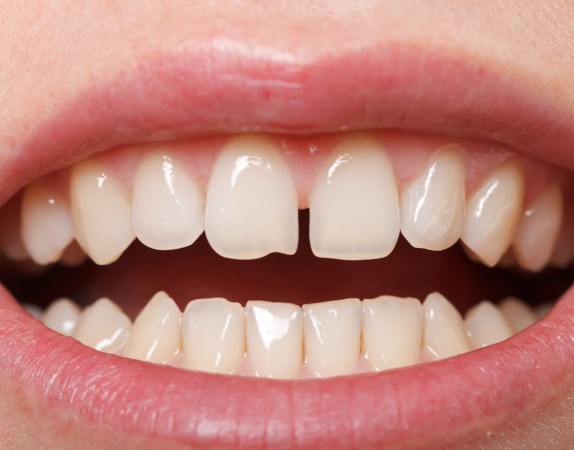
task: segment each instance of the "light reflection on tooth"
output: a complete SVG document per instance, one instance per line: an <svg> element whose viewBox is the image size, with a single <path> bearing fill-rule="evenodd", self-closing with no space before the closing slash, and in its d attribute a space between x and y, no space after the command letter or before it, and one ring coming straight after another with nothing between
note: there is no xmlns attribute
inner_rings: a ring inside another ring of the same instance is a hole
<svg viewBox="0 0 574 450"><path fill-rule="evenodd" d="M515 333L521 331L535 323L537 319L536 316L530 306L518 299L513 297L507 297L499 303L498 307L509 323Z"/></svg>
<svg viewBox="0 0 574 450"><path fill-rule="evenodd" d="M60 298L51 303L42 316L42 321L47 327L64 335L69 336L73 334L79 320L81 313L80 307L71 300L66 298Z"/></svg>
<svg viewBox="0 0 574 450"><path fill-rule="evenodd" d="M495 305L488 301L482 301L469 310L466 315L465 323L469 340L473 349L477 349L503 341L511 337L513 333L512 328L502 313Z"/></svg>

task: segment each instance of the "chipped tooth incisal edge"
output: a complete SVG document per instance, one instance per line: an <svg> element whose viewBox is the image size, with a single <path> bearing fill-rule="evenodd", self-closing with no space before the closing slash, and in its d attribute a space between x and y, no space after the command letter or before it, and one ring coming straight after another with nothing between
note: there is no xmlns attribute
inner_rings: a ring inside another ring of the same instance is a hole
<svg viewBox="0 0 574 450"><path fill-rule="evenodd" d="M136 236L142 243L151 248L159 250L169 250L181 248L191 245L203 231L204 198L194 181L192 181L176 159L159 151L152 151L145 156L138 167L133 181L131 217L133 228Z"/></svg>
<svg viewBox="0 0 574 450"><path fill-rule="evenodd" d="M502 313L495 305L488 301L483 301L469 310L466 315L465 323L469 340L473 349L480 348L497 343L507 339L511 337L513 333L512 328Z"/></svg>
<svg viewBox="0 0 574 450"><path fill-rule="evenodd" d="M205 230L207 239L214 250L221 256L238 259L253 259L262 257L273 252L294 254L298 244L298 195L288 167L275 143L268 138L246 135L231 140L221 152L215 164L207 189L205 216Z"/></svg>
<svg viewBox="0 0 574 450"><path fill-rule="evenodd" d="M77 325L81 314L81 310L79 306L69 299L65 298L60 298L51 303L42 316L42 322L49 328L66 336L72 335Z"/></svg>
<svg viewBox="0 0 574 450"><path fill-rule="evenodd" d="M75 165L71 168L70 185L71 208L77 240L85 251L96 264L108 264L116 260L130 244L135 237L132 230L130 214L130 206L127 194L119 183L110 174L104 167L94 160L89 160Z"/></svg>
<svg viewBox="0 0 574 450"><path fill-rule="evenodd" d="M313 252L316 256L349 260L357 260L381 258L391 253L395 246L400 232L400 218L398 192L392 163L380 145L372 139L360 135L348 138L337 146L316 178L309 197L310 221L310 241Z"/></svg>

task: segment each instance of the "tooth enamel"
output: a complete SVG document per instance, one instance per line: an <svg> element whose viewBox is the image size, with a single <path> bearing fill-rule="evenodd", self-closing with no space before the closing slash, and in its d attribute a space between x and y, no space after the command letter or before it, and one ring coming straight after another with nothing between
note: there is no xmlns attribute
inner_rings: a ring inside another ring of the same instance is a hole
<svg viewBox="0 0 574 450"><path fill-rule="evenodd" d="M136 173L133 183L133 196L131 214L133 229L138 239L148 247L160 250L169 250L181 248L191 245L203 231L203 219L204 199L195 183L190 179L177 161L173 157L157 152L152 152L144 157Z"/></svg>
<svg viewBox="0 0 574 450"><path fill-rule="evenodd" d="M301 308L295 304L261 301L248 301L246 307L246 339L248 360L258 376L273 378L295 378L299 372L302 362L303 334L303 316Z"/></svg>
<svg viewBox="0 0 574 450"><path fill-rule="evenodd" d="M359 360L361 336L361 320L362 310L360 301L356 299L345 299L308 305L303 305L304 321L304 345L308 369L317 376L322 377L350 374L356 371Z"/></svg>
<svg viewBox="0 0 574 450"><path fill-rule="evenodd" d="M564 269L571 265L574 259L574 207L566 208L567 204L564 204L565 209L564 216L560 231L554 247L553 253L551 259L551 263L556 267Z"/></svg>
<svg viewBox="0 0 574 450"><path fill-rule="evenodd" d="M186 368L221 373L230 373L234 370L245 353L245 312L239 303L230 302L222 298L192 300L187 306L184 313L182 322L184 363Z"/></svg>
<svg viewBox="0 0 574 450"><path fill-rule="evenodd" d="M51 303L42 316L42 320L45 326L64 335L69 336L73 334L79 320L81 313L79 306L72 301L66 298L61 298Z"/></svg>
<svg viewBox="0 0 574 450"><path fill-rule="evenodd" d="M485 264L491 267L496 265L511 243L520 215L524 190L524 178L520 169L515 164L507 163L498 168L485 179L467 200L465 218L463 227L462 240Z"/></svg>
<svg viewBox="0 0 574 450"><path fill-rule="evenodd" d="M309 196L310 222L310 241L313 252L316 256L350 260L372 259L387 256L395 247L400 230L400 217L397 186L391 162L383 150L374 140L361 136L355 136L347 139L337 146L324 169L317 178Z"/></svg>
<svg viewBox="0 0 574 450"><path fill-rule="evenodd" d="M363 344L365 353L370 363L378 370L397 368L415 364L420 361L421 340L424 321L423 309L418 299L410 298L401 298L389 296L381 296L375 299L367 299L363 301Z"/></svg>
<svg viewBox="0 0 574 450"><path fill-rule="evenodd" d="M495 305L488 301L483 301L472 308L467 312L465 321L467 332L472 348L475 349L498 343L511 337L513 333L510 325L504 316Z"/></svg>
<svg viewBox="0 0 574 450"><path fill-rule="evenodd" d="M165 363L179 351L181 337L180 324L182 314L175 302L164 292L157 292L134 321L129 338L123 351L123 355L130 358L159 363Z"/></svg>
<svg viewBox="0 0 574 450"><path fill-rule="evenodd" d="M232 140L220 154L212 173L207 190L205 217L205 229L207 238L213 249L222 256L238 259L252 259L262 257L273 252L295 254L298 242L298 195L287 165L284 161L277 146L270 140L256 136L244 136Z"/></svg>
<svg viewBox="0 0 574 450"><path fill-rule="evenodd" d="M435 292L428 295L422 305L425 315L425 322L423 336L423 349L429 358L436 360L446 358L467 352L471 350L470 344L467 337L464 322L458 311L445 297L440 294Z"/></svg>
<svg viewBox="0 0 574 450"><path fill-rule="evenodd" d="M130 208L127 196L118 182L97 161L87 161L72 166L70 178L70 186L71 208L77 240L92 260L98 264L108 264L116 260L129 245L135 237L132 230L130 215Z"/></svg>
<svg viewBox="0 0 574 450"><path fill-rule="evenodd" d="M26 188L22 199L21 214L21 230L23 243L30 257L38 264L46 264L57 261L73 238L73 228L69 209L62 199L50 192L41 183L33 183Z"/></svg>
<svg viewBox="0 0 574 450"><path fill-rule="evenodd" d="M401 193L401 218L402 234L413 247L438 251L443 250L455 244L461 235L464 215L465 201L465 168L457 146L450 146L441 150L434 155L426 171L406 186Z"/></svg>
<svg viewBox="0 0 574 450"><path fill-rule="evenodd" d="M107 353L120 354L123 349L128 338L131 326L131 321L121 310L116 304L106 298L101 298L83 311L76 327L73 333L74 337L85 345Z"/></svg>
<svg viewBox="0 0 574 450"><path fill-rule="evenodd" d="M560 187L555 183L539 195L531 205L524 212L516 232L513 245L515 257L521 266L532 271L539 271L549 262L562 222L562 196Z"/></svg>
<svg viewBox="0 0 574 450"><path fill-rule="evenodd" d="M515 333L521 331L535 323L537 320L536 316L531 308L525 303L513 297L508 297L499 303L498 307L505 317Z"/></svg>
<svg viewBox="0 0 574 450"><path fill-rule="evenodd" d="M0 249L7 258L13 261L26 261L29 257L23 243L21 235L21 226L20 203L17 199L13 199L6 204L1 210L0 225Z"/></svg>

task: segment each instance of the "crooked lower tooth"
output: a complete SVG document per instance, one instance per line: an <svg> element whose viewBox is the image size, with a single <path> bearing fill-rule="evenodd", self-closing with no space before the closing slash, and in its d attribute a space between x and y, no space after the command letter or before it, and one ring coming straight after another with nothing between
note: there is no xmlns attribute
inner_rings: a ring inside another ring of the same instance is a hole
<svg viewBox="0 0 574 450"><path fill-rule="evenodd" d="M64 335L69 336L73 334L79 320L81 313L81 308L72 301L66 298L63 298L56 300L47 308L42 317L42 321L47 327Z"/></svg>
<svg viewBox="0 0 574 450"><path fill-rule="evenodd" d="M159 152L152 152L144 157L136 173L133 184L133 197L131 215L134 232L138 239L147 246L154 249L163 250L177 249L191 245L203 231L203 221L204 199L197 186L187 175L184 170L174 158Z"/></svg>
<svg viewBox="0 0 574 450"><path fill-rule="evenodd" d="M395 247L400 230L400 219L398 193L392 163L381 147L374 140L361 136L348 138L337 146L323 171L319 173L309 198L310 218L310 241L313 252L316 256L350 260L372 259L387 256Z"/></svg>
<svg viewBox="0 0 574 450"><path fill-rule="evenodd" d="M487 301L483 301L469 310L466 315L465 321L467 332L471 346L475 349L498 343L511 337L513 333L510 325L499 309L493 304Z"/></svg>
<svg viewBox="0 0 574 450"><path fill-rule="evenodd" d="M77 240L92 260L98 264L108 264L116 260L134 239L130 216L130 207L127 195L118 182L97 161L86 161L72 166L70 178L70 186L71 208Z"/></svg>
<svg viewBox="0 0 574 450"><path fill-rule="evenodd" d="M424 321L423 309L419 301L413 298L401 298L389 296L382 296L375 299L367 299L363 301L363 344L365 353L370 363L378 370L397 368L415 364L420 362L420 354L422 333Z"/></svg>
<svg viewBox="0 0 574 450"><path fill-rule="evenodd" d="M320 377L325 377L350 374L356 371L359 359L361 335L361 322L362 308L359 299L346 299L307 305L303 305L304 321L304 345L308 370Z"/></svg>
<svg viewBox="0 0 574 450"><path fill-rule="evenodd" d="M182 314L175 302L164 292L158 292L149 302L134 321L129 338L124 349L123 355L130 358L159 363L164 363L176 354L180 347L181 336L180 325Z"/></svg>
<svg viewBox="0 0 574 450"><path fill-rule="evenodd" d="M230 373L234 370L245 353L245 312L239 303L230 302L222 298L192 300L187 306L184 313L182 325L183 338L182 342L185 368L220 373Z"/></svg>
<svg viewBox="0 0 574 450"><path fill-rule="evenodd" d="M538 320L533 310L525 303L513 297L509 297L501 301L498 306L500 310L504 315L515 333L520 331L534 324Z"/></svg>
<svg viewBox="0 0 574 450"><path fill-rule="evenodd" d="M73 333L74 337L85 345L107 353L120 354L122 351L127 341L131 326L131 321L121 310L116 304L106 298L102 298L84 310Z"/></svg>
<svg viewBox="0 0 574 450"><path fill-rule="evenodd" d="M451 146L441 150L434 155L426 171L417 178L409 183L401 192L401 232L406 239L413 247L439 251L454 245L461 236L465 204L465 168L457 146Z"/></svg>
<svg viewBox="0 0 574 450"><path fill-rule="evenodd" d="M238 259L250 259L259 258L273 252L295 254L298 242L298 195L288 167L275 144L266 138L255 136L242 136L231 141L220 154L212 173L207 190L205 217L205 230L207 239L214 250L222 256Z"/></svg>

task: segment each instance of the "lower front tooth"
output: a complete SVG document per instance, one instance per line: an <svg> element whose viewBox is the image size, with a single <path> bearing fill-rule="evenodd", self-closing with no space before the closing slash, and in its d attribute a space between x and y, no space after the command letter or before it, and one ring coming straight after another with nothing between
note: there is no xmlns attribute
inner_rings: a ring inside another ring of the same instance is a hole
<svg viewBox="0 0 574 450"><path fill-rule="evenodd" d="M42 321L47 327L64 335L69 336L73 334L79 320L81 314L81 310L78 305L66 298L62 298L55 301L47 308L42 317Z"/></svg>
<svg viewBox="0 0 574 450"><path fill-rule="evenodd" d="M495 305L487 301L483 301L471 309L467 312L465 321L467 332L472 348L477 349L503 341L511 337L513 333L510 325L507 321L504 316Z"/></svg>
<svg viewBox="0 0 574 450"><path fill-rule="evenodd" d="M322 377L351 374L356 371L359 359L361 335L361 320L362 310L360 301L356 299L343 299L345 300L331 301L303 306L304 320L304 344L308 369L317 376Z"/></svg>
<svg viewBox="0 0 574 450"><path fill-rule="evenodd" d="M509 297L501 301L498 306L500 310L504 315L515 333L520 331L534 324L538 320L533 310L525 303L513 297Z"/></svg>

